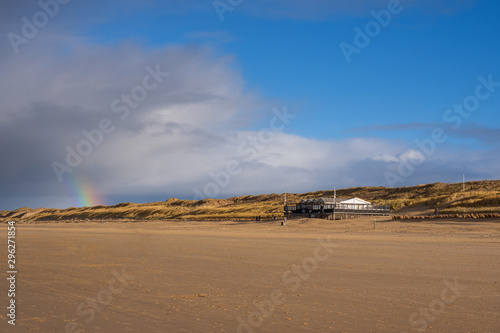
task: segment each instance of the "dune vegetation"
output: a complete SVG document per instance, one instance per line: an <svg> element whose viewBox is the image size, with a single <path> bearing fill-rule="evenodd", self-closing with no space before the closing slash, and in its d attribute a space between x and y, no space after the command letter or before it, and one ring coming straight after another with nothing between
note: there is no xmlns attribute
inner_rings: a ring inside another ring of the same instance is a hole
<svg viewBox="0 0 500 333"><path fill-rule="evenodd" d="M121 203L116 205L61 209L45 208L34 209L25 207L10 211L0 211L0 220L47 221L121 220L160 220L165 219L178 220L255 220L256 215L266 219L282 216L284 198L284 194L265 194L253 196L249 195L225 199L183 200L172 198L165 201L140 204L130 203ZM390 188L384 187L360 187L336 190L337 198L343 198L358 197L378 205L390 205L392 214L407 215L423 215L423 212L438 208L441 214L488 214L500 212L500 180L480 181L467 182L463 192L462 183L449 184L443 183L437 183L407 187ZM333 190L295 194L287 193L287 203L292 204L306 198L325 197L333 197Z"/></svg>

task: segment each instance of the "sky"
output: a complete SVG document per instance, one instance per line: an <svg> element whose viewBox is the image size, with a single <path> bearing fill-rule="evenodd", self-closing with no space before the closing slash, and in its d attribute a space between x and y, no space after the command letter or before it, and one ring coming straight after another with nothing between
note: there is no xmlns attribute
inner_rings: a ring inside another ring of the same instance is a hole
<svg viewBox="0 0 500 333"><path fill-rule="evenodd" d="M465 173L466 180L500 179L500 22L497 18L500 6L496 0L415 1L405 0L156 0L86 1L70 0L3 1L0 5L0 154L0 210L46 207L61 208L130 202L164 201L171 197L183 199L222 198L251 194L299 192L363 186L401 187L434 182L461 182Z"/></svg>

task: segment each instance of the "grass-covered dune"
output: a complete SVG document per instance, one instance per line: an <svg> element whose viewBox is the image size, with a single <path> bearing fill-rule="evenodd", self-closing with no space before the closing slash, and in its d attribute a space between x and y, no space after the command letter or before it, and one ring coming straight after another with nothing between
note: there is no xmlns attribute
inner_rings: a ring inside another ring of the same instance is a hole
<svg viewBox="0 0 500 333"><path fill-rule="evenodd" d="M242 196L225 199L183 200L172 198L165 201L140 204L130 203L122 203L111 206L100 206L77 208L59 209L43 208L33 209L25 207L10 211L0 211L0 220L56 221L85 220L152 220L167 219L190 220L248 220L260 216L264 219L282 215L284 194L265 194L255 196ZM337 197L342 198L358 197L370 201L374 204L390 205L394 214L420 215L436 208L443 214L500 213L500 180L492 181L476 181L466 183L466 190L462 191L462 183L451 184L437 183L407 187L392 188L380 187L360 187L337 190ZM325 197L333 197L333 191L321 191L298 194L287 194L287 200L289 204L297 202L304 198Z"/></svg>

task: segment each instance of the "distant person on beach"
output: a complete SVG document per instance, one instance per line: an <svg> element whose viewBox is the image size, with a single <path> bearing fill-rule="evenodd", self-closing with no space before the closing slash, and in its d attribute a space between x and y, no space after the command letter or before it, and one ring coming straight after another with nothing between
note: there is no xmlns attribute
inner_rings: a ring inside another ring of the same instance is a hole
<svg viewBox="0 0 500 333"><path fill-rule="evenodd" d="M438 208L435 208L434 214L437 215L438 215Z"/></svg>

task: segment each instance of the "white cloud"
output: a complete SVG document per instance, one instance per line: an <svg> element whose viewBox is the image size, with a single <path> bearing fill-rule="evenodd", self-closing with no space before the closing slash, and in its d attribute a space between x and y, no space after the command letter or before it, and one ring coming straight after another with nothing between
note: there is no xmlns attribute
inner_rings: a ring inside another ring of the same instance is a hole
<svg viewBox="0 0 500 333"><path fill-rule="evenodd" d="M377 155L372 158L373 161L392 162L398 162L399 160L396 156L389 154L379 154L381 155Z"/></svg>
<svg viewBox="0 0 500 333"><path fill-rule="evenodd" d="M414 161L425 161L426 158L422 152L414 149L410 149L400 154L399 159L399 160Z"/></svg>

